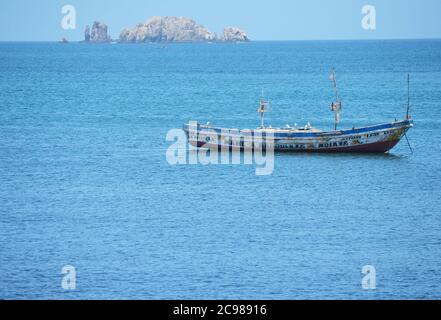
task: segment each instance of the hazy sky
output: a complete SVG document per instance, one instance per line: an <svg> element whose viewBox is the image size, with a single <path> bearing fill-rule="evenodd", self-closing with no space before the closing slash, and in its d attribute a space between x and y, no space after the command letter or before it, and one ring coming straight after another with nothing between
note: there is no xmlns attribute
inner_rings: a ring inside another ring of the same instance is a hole
<svg viewBox="0 0 441 320"><path fill-rule="evenodd" d="M0 0L0 41L54 41L64 37L70 40L82 40L84 27L96 20L108 23L110 35L116 39L123 27L131 27L146 20L152 15L189 16L212 31L220 33L225 26L238 26L244 29L252 40L360 39L387 38L441 38L441 0L267 0L95 0ZM68 3L76 8L77 18L77 30L63 30L61 23L62 17L61 8ZM377 29L368 31L363 29L361 25L362 16L361 12L363 5L375 5L377 16Z"/></svg>

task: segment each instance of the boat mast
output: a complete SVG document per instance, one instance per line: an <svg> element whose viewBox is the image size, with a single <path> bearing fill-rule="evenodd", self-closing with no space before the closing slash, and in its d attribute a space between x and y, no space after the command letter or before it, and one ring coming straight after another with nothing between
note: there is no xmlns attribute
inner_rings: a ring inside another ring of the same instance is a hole
<svg viewBox="0 0 441 320"><path fill-rule="evenodd" d="M260 106L257 112L260 113L261 121L261 127L259 128L263 129L265 128L264 125L264 118L265 112L268 112L269 110L270 109L266 110L265 109L268 105L268 109L270 105L270 101L265 101L264 96L264 92L262 88L262 94L260 102Z"/></svg>
<svg viewBox="0 0 441 320"><path fill-rule="evenodd" d="M409 116L410 110L410 74L408 74L407 81L407 106L406 119L409 120L410 118L410 114Z"/></svg>
<svg viewBox="0 0 441 320"><path fill-rule="evenodd" d="M336 78L336 74L334 68L331 73L330 78L333 82L336 97L336 101L331 104L331 109L335 114L335 119L334 130L337 130L338 123L340 122L340 112L342 109L342 104L339 97L339 93Z"/></svg>

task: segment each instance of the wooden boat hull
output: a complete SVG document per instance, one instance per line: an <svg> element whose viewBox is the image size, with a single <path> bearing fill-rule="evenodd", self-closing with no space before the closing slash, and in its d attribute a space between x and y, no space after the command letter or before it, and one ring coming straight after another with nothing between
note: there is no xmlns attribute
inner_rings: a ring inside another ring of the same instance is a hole
<svg viewBox="0 0 441 320"><path fill-rule="evenodd" d="M253 151L258 148L261 149L273 148L275 152L308 152L331 153L385 153L389 151L397 145L406 133L413 125L413 120L405 120L395 122L360 128L355 128L348 130L325 132L319 132L306 130L270 129L243 130L219 128L197 124L186 124L184 128L190 144L199 148L243 150Z"/></svg>

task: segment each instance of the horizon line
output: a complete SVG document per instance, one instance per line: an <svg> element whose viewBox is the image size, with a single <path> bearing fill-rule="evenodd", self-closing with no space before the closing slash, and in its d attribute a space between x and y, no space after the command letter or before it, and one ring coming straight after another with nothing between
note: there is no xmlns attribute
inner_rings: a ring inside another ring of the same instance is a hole
<svg viewBox="0 0 441 320"><path fill-rule="evenodd" d="M267 39L244 41L237 41L240 43L265 42L296 42L319 41L330 41L328 42L336 41L334 42L343 41L401 41L405 40L409 41L428 40L441 40L441 37L437 38L431 37L425 38L378 38L366 39L354 38L332 39L280 39L276 40L272 39ZM121 44L172 44L174 43L179 44L204 43L237 43L235 42L199 41L181 41L183 42L175 41L163 42L143 42L127 43L125 42ZM61 39L59 40L0 40L0 43L60 43ZM88 44L102 44L118 42L118 39L112 39L112 41L106 42L91 42ZM68 40L69 43L84 43L84 40Z"/></svg>

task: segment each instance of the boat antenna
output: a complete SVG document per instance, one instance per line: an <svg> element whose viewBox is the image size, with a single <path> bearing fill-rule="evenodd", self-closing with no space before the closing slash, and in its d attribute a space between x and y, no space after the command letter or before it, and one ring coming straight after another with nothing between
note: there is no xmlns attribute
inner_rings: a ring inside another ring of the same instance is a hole
<svg viewBox="0 0 441 320"><path fill-rule="evenodd" d="M410 118L410 106L411 108L410 101L410 74L408 74L407 81L407 104L406 119L409 120Z"/></svg>
<svg viewBox="0 0 441 320"><path fill-rule="evenodd" d="M265 101L264 96L264 90L262 87L262 93L260 102L260 106L257 110L258 113L260 113L261 121L261 129L264 129L264 114L269 111L270 103L270 101ZM264 108L269 107L266 109Z"/></svg>
<svg viewBox="0 0 441 320"><path fill-rule="evenodd" d="M336 101L331 103L331 109L335 114L335 119L334 130L337 130L338 123L340 122L340 112L342 109L342 103L340 99L339 94L337 83L335 70L333 68L331 73L330 78L333 82L336 97Z"/></svg>

